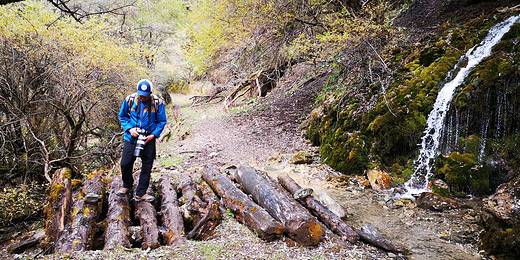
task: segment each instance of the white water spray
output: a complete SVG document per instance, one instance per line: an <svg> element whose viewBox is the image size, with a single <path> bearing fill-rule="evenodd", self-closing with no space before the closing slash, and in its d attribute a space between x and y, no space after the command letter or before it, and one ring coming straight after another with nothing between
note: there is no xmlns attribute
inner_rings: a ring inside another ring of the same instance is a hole
<svg viewBox="0 0 520 260"><path fill-rule="evenodd" d="M510 18L490 28L487 36L480 44L471 48L464 56L467 60L467 65L458 72L454 79L444 85L438 94L435 104L427 119L427 125L422 140L420 154L417 160L415 161L416 169L410 180L404 184L407 191L407 195L418 194L427 190L428 182L433 174L432 169L436 158L440 153L440 138L444 127L446 115L448 111L449 105L454 95L456 89L464 80L471 70L485 58L491 54L491 50L509 30L514 23L520 22L520 15Z"/></svg>

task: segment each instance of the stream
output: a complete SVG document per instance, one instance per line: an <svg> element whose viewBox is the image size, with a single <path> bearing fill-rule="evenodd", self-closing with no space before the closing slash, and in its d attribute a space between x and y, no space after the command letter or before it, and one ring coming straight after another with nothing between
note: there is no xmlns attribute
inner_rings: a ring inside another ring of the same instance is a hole
<svg viewBox="0 0 520 260"><path fill-rule="evenodd" d="M391 191L378 191L371 189L363 189L356 187L340 187L331 182L326 180L327 175L337 175L334 171L326 166L317 164L303 165L296 165L287 163L287 159L282 159L263 166L263 170L274 178L280 174L288 174L304 188L312 188L315 195L324 192L340 203L347 212L347 223L352 226L358 228L365 224L370 224L378 229L385 238L393 243L400 244L410 249L411 253L405 256L411 259L483 259L476 245L480 228L478 224L478 208L475 201L470 200L458 201L461 208L442 212L438 212L417 208L412 201L404 199L393 201L393 195Z"/></svg>

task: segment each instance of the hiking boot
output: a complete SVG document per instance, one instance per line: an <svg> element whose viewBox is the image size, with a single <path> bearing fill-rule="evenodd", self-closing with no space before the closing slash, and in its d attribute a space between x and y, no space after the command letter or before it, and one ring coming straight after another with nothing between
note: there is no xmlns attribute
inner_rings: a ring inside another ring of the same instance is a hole
<svg viewBox="0 0 520 260"><path fill-rule="evenodd" d="M124 187L120 188L118 191L117 189L116 195L120 197L125 197L128 193L130 190L129 188L125 188Z"/></svg>
<svg viewBox="0 0 520 260"><path fill-rule="evenodd" d="M142 196L137 196L135 197L135 201L139 202L143 201L150 202L154 201L155 197L147 194L146 194Z"/></svg>

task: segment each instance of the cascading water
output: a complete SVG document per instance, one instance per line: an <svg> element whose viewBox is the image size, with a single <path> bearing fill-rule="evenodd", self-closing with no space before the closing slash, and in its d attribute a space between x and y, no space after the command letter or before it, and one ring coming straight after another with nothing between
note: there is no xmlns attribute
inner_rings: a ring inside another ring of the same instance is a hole
<svg viewBox="0 0 520 260"><path fill-rule="evenodd" d="M483 41L478 45L470 49L464 56L467 60L467 65L459 71L453 80L445 84L439 92L434 106L427 119L427 125L422 138L421 148L419 157L415 162L416 168L414 173L409 181L404 184L407 191L407 195L416 194L427 191L428 181L433 175L432 169L436 158L440 153L440 139L445 123L449 105L454 95L456 89L465 79L469 72L485 58L491 54L491 50L509 30L512 25L520 21L520 15L510 18L492 27Z"/></svg>

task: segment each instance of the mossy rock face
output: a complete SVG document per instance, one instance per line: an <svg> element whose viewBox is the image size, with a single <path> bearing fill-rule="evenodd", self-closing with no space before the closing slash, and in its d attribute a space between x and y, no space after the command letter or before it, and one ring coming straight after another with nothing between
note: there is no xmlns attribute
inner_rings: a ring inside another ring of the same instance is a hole
<svg viewBox="0 0 520 260"><path fill-rule="evenodd" d="M442 178L451 188L454 194L464 196L464 194L468 194L481 195L490 194L491 191L490 186L490 168L477 165L476 155L472 154L462 154L455 152L445 156L441 156L437 159L436 164L435 171L438 177Z"/></svg>
<svg viewBox="0 0 520 260"><path fill-rule="evenodd" d="M359 175L363 174L367 164L368 164L368 149L366 141L362 140L365 138L358 132L355 133L343 132L338 129L333 135L331 144L328 143L320 147L320 152L324 161L335 169L342 172L349 174Z"/></svg>
<svg viewBox="0 0 520 260"><path fill-rule="evenodd" d="M432 184L431 189L433 193L444 197L450 197L450 190L448 185L443 181L439 179L437 179L432 182Z"/></svg>

